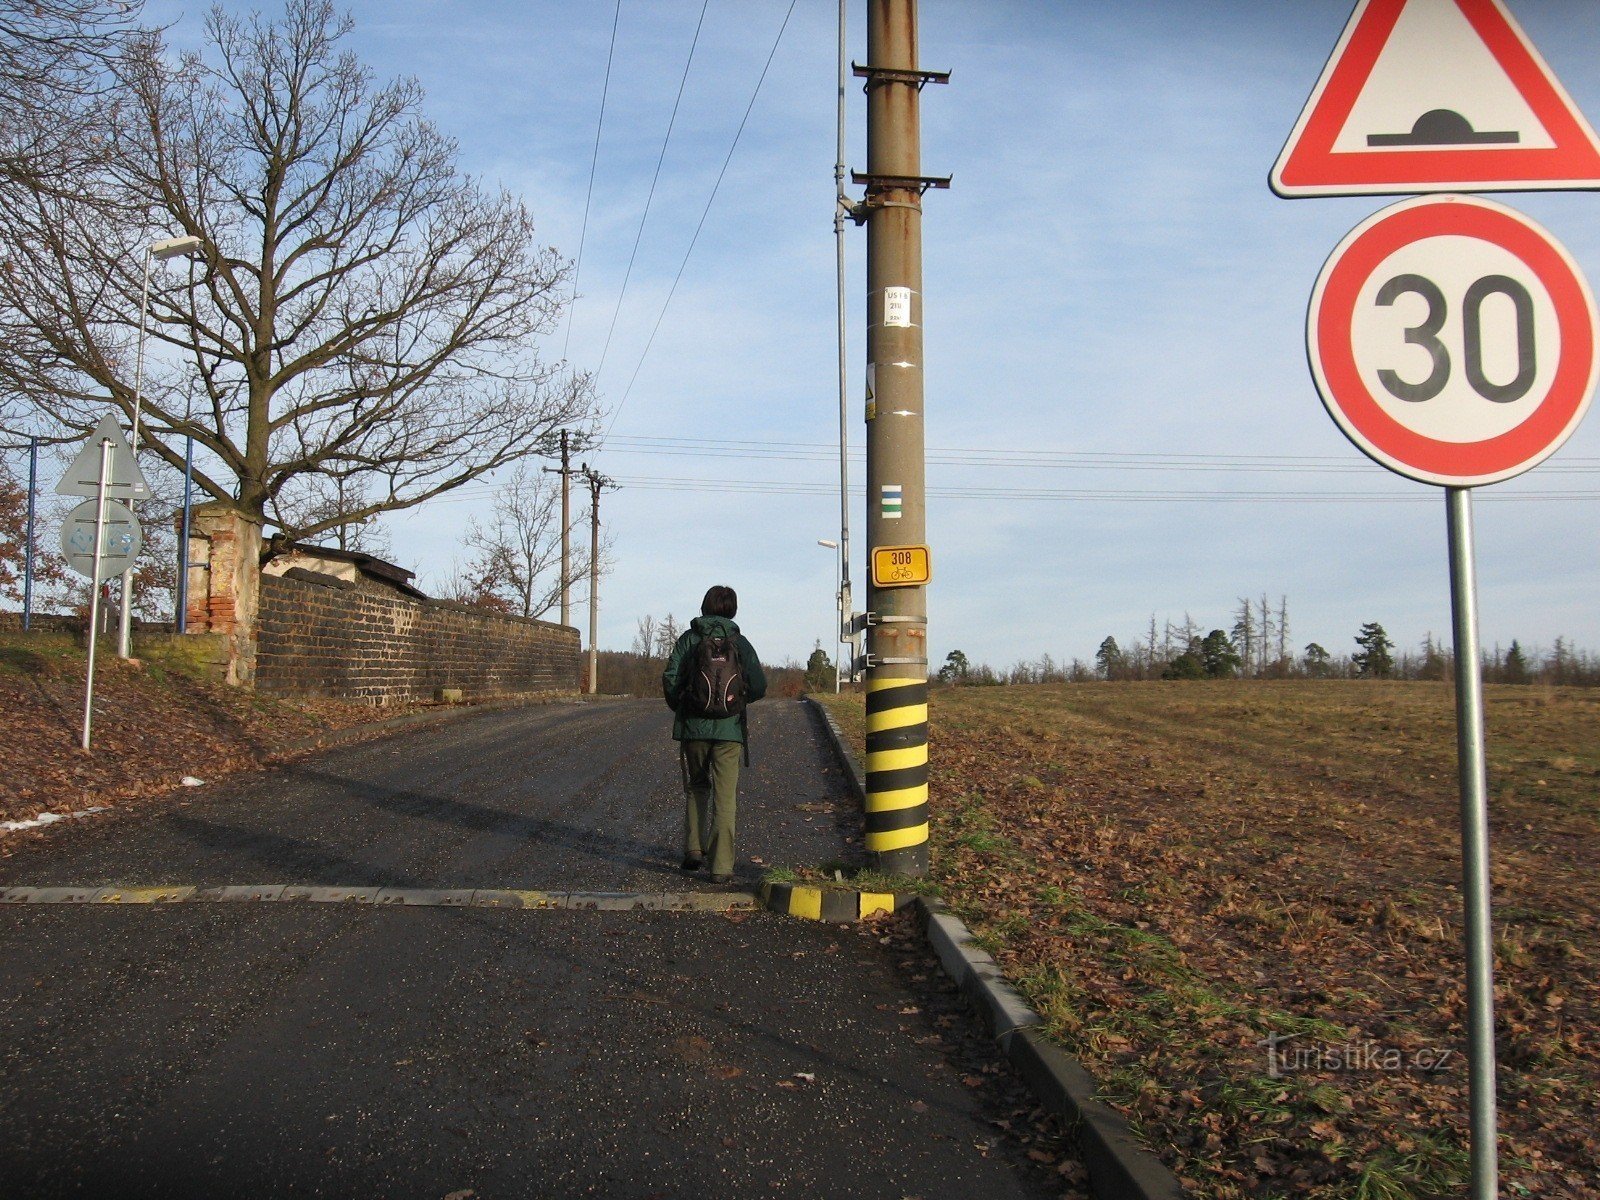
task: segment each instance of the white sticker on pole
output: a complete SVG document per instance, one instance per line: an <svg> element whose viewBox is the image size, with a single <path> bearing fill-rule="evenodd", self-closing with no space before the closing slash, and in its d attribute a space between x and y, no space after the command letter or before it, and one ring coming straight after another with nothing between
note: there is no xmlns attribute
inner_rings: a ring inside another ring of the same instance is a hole
<svg viewBox="0 0 1600 1200"><path fill-rule="evenodd" d="M906 328L912 325L911 301L912 289L905 287L885 287L884 292L884 326Z"/></svg>
<svg viewBox="0 0 1600 1200"><path fill-rule="evenodd" d="M881 491L881 516L885 519L898 519L902 518L903 496L903 485L883 485Z"/></svg>

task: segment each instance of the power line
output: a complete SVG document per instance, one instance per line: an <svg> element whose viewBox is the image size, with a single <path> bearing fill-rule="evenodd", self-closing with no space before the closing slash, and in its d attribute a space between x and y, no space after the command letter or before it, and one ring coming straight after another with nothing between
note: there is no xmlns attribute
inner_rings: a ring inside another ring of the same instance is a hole
<svg viewBox="0 0 1600 1200"><path fill-rule="evenodd" d="M929 495L944 499L988 501L1043 501L1261 503L1433 503L1438 498L1423 488L1398 492L1311 491L1307 490L1054 488L1019 486L930 486ZM836 496L836 483L772 480L717 480L709 485L705 477L645 476L616 476L614 482L635 490L703 493L707 492L786 496ZM1555 490L1523 493L1490 492L1477 497L1489 502L1579 501L1600 499L1600 491ZM493 488L459 488L439 501L466 501L488 494ZM857 498L865 495L864 486L850 489Z"/></svg>
<svg viewBox="0 0 1600 1200"><path fill-rule="evenodd" d="M639 248L670 139L698 42L709 0L704 0L692 41L648 193L610 326L594 376L597 382L603 369Z"/></svg>
<svg viewBox="0 0 1600 1200"><path fill-rule="evenodd" d="M573 317L578 296L578 285L596 172L597 162L602 133L619 21L621 0L616 0L598 120L592 155L584 212L580 233L580 240L574 267L572 295L568 310L562 358L567 359Z"/></svg>
<svg viewBox="0 0 1600 1200"><path fill-rule="evenodd" d="M1261 473L1296 473L1369 474L1372 464L1349 457L1097 451L1065 451L988 448L932 447L926 452L929 465L1010 469L1141 470ZM838 454L837 444L777 441L737 441L620 435L607 442L608 448L619 454L712 457L767 461L832 461ZM1600 459L1572 457L1545 464L1540 473L1589 474L1600 472Z"/></svg>
<svg viewBox="0 0 1600 1200"><path fill-rule="evenodd" d="M718 174L676 274L639 359L602 439L603 446L628 398L657 335L705 222L752 111L798 0L792 0L781 24Z"/></svg>

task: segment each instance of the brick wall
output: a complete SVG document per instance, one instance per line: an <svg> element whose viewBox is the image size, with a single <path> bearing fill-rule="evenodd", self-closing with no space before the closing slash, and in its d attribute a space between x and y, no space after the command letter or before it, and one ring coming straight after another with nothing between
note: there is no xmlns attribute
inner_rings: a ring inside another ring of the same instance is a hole
<svg viewBox="0 0 1600 1200"><path fill-rule="evenodd" d="M284 696L336 698L379 704L432 699L439 688L460 688L468 700L519 693L576 690L580 651L578 630L551 623L493 614L444 601L417 600L296 568L282 576L262 576L256 642L256 689Z"/></svg>

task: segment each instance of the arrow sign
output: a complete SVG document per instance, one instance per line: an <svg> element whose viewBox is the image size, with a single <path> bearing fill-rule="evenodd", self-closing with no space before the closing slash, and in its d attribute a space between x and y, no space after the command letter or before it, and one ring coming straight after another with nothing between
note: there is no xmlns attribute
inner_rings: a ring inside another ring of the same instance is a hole
<svg viewBox="0 0 1600 1200"><path fill-rule="evenodd" d="M1600 187L1600 139L1500 0L1360 0L1271 174L1271 188L1283 197L1462 191L1586 189Z"/></svg>
<svg viewBox="0 0 1600 1200"><path fill-rule="evenodd" d="M100 422L54 490L58 494L94 497L98 495L101 465L101 441L106 440L112 443L110 473L106 482L106 496L120 499L147 499L151 494L147 481L138 467L132 450L112 415L107 415Z"/></svg>

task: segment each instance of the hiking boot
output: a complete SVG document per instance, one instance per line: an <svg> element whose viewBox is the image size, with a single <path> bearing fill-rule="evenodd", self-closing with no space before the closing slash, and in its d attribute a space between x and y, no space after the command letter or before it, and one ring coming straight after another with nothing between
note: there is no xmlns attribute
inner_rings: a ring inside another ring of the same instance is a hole
<svg viewBox="0 0 1600 1200"><path fill-rule="evenodd" d="M685 872L696 872L700 870L703 864L702 858L695 856L685 856L680 865L680 869Z"/></svg>

